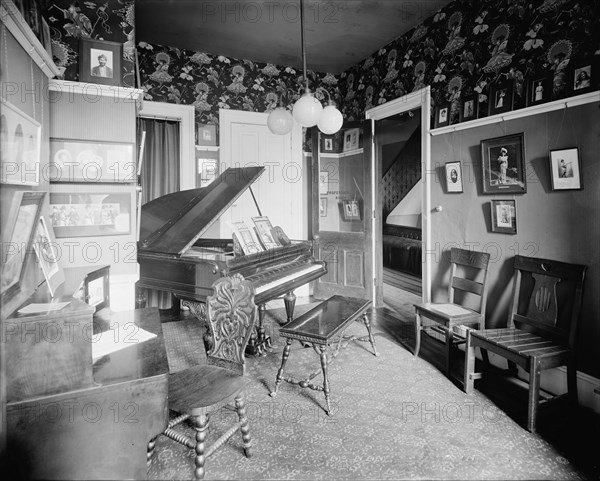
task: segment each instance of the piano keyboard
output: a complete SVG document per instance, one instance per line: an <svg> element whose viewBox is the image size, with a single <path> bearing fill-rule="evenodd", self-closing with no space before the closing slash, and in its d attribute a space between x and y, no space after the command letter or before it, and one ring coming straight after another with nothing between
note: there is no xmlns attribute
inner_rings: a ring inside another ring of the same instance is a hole
<svg viewBox="0 0 600 481"><path fill-rule="evenodd" d="M296 268L289 270L286 269L284 277L278 277L274 279L270 276L261 276L262 278L256 280L251 278L250 279L255 285L255 293L256 295L270 290L288 281L290 281L315 271L323 269L322 264L303 264ZM266 281L265 283L261 283L261 281Z"/></svg>

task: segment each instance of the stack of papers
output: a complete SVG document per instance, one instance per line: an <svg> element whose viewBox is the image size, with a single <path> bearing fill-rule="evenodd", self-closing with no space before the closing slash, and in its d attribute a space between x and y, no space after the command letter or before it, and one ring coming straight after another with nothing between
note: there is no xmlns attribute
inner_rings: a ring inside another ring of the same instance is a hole
<svg viewBox="0 0 600 481"><path fill-rule="evenodd" d="M59 310L65 307L71 303L67 301L68 302L44 303L32 303L18 310L18 314L26 315L27 314L35 314L46 313Z"/></svg>
<svg viewBox="0 0 600 481"><path fill-rule="evenodd" d="M132 322L129 322L106 331L96 334L92 338L92 357L94 362L101 357L129 347L140 345L143 342L157 337L156 334L151 333L140 328Z"/></svg>

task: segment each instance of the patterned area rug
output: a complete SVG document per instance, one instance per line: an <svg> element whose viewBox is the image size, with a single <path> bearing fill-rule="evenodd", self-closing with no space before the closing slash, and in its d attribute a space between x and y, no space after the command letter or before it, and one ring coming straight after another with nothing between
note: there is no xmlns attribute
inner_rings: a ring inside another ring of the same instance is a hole
<svg viewBox="0 0 600 481"><path fill-rule="evenodd" d="M283 382L275 399L269 396L280 364L283 342L279 339L276 319L284 319L285 310L278 309L267 312L267 327L278 348L266 356L247 359L248 376L251 381L247 394L247 405L253 443L253 458L244 458L240 436L236 435L206 461L206 479L574 479L583 479L583 475L543 439L524 430L479 392L467 395L453 384L435 367L411 353L375 326L375 338L380 357L372 356L369 343L352 343L338 355L329 370L333 415L324 415L324 394ZM176 370L204 361L201 329L196 321L182 321L163 324L171 369ZM148 473L149 479L193 479L194 452L160 435ZM303 376L320 367L319 359L314 351L295 342L285 369L288 374ZM207 443L217 438L235 418L233 411L225 410L212 416ZM356 322L346 334L362 336L365 332L364 326ZM297 316L312 306L297 306ZM313 382L323 382L320 374Z"/></svg>

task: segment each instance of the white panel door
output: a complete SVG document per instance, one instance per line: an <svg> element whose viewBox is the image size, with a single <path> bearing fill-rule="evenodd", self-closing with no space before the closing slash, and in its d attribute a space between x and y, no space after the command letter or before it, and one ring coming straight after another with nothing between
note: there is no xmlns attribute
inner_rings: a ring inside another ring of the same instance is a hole
<svg viewBox="0 0 600 481"><path fill-rule="evenodd" d="M251 187L262 215L268 217L274 226L280 226L291 239L307 239L308 227L307 196L303 184L306 177L303 171L300 137L297 131L283 136L272 134L266 125L267 114L240 111L222 110L220 114L221 142L221 172L230 167L265 166L265 172ZM221 218L220 227L220 238L230 238L232 233L231 222L243 220L249 227L253 227L251 218L260 214L249 190L241 196Z"/></svg>

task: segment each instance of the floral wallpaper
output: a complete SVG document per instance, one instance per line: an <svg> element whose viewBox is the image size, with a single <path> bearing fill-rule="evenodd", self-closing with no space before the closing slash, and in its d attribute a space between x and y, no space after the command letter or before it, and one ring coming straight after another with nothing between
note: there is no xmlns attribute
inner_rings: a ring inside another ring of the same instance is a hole
<svg viewBox="0 0 600 481"><path fill-rule="evenodd" d="M86 38L123 43L122 80L123 86L132 87L136 86L134 68L135 50L134 1L116 0L104 0L100 2L69 0L49 1L44 16L51 30L52 51L55 64L64 71L64 80L79 81L78 69L79 59L79 38Z"/></svg>
<svg viewBox="0 0 600 481"><path fill-rule="evenodd" d="M340 87L342 94L342 111L346 120L363 119L365 110L429 85L432 92L432 114L436 106L450 101L451 123L457 122L461 97L469 94L476 95L483 106L487 103L490 85L497 80L515 79L514 109L525 107L526 84L528 79L547 75L553 79L553 89L565 86L567 69L578 62L600 55L600 2L586 2L574 0L456 0L427 19L413 30L398 38L340 76Z"/></svg>
<svg viewBox="0 0 600 481"><path fill-rule="evenodd" d="M466 95L476 95L485 113L490 87L494 82L509 79L515 81L514 109L524 107L528 79L547 76L552 82L553 89L564 88L568 69L582 61L600 56L600 6L600 2L585 2L574 0L456 0L437 12L411 31L383 47L360 63L339 75L309 72L309 85L321 100L327 100L325 88L338 104L347 122L363 118L365 110L429 85L432 91L432 115L436 105L450 102L450 123L458 122L460 102ZM228 108L255 111L268 111L281 103L289 108L302 92L302 72L291 67L267 64L140 42L137 46L144 99L194 105L196 109L196 122L203 124L218 124L218 108Z"/></svg>
<svg viewBox="0 0 600 481"><path fill-rule="evenodd" d="M149 100L194 105L196 112L196 122L202 124L218 124L218 112L219 108L264 112L277 107L280 103L290 108L304 91L304 85L302 71L291 67L255 62L250 60L229 58L228 57L139 42L137 48L144 99ZM339 96L336 77L330 74L319 74L312 71L307 71L310 89L316 89L316 96L322 100L328 99L324 89L335 98Z"/></svg>

